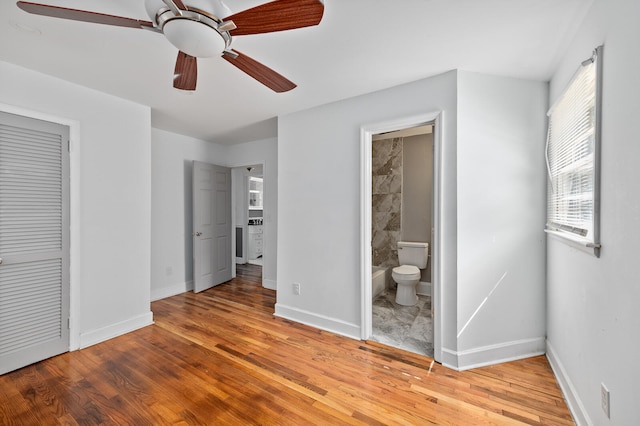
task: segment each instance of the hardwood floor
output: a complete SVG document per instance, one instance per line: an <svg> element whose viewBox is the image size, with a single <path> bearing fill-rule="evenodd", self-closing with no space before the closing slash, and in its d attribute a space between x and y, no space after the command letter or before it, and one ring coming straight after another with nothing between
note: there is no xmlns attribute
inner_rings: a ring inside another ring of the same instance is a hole
<svg viewBox="0 0 640 426"><path fill-rule="evenodd" d="M361 342L274 317L275 292L260 287L260 267L239 268L239 278L199 294L187 293L151 303L156 324L88 348L55 357L0 377L0 424L66 425L85 424L276 424L280 425L393 424L417 425L428 424L462 425L499 424L569 425L573 422L545 356L457 373L441 366L428 358L367 342Z"/></svg>

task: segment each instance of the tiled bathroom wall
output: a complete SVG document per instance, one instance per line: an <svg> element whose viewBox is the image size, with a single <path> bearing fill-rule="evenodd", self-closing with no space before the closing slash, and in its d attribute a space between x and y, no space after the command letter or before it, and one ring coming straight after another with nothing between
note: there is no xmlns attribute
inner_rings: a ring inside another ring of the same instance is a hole
<svg viewBox="0 0 640 426"><path fill-rule="evenodd" d="M398 265L397 244L401 237L402 179L402 160L403 156L402 147L402 138L393 138L373 141L372 147L372 261L375 266L393 267Z"/></svg>

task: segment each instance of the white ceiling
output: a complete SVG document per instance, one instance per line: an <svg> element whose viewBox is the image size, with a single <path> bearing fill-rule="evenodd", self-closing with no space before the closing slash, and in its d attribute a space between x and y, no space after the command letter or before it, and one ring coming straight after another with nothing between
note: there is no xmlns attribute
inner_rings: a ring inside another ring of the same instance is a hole
<svg viewBox="0 0 640 426"><path fill-rule="evenodd" d="M143 30L108 26L30 15L17 8L13 0L2 0L0 7L0 59L151 107L153 127L224 144L232 144L276 136L278 116L431 76L453 69L457 69L545 81L549 79L562 51L569 41L593 0L325 0L325 14L319 26L277 33L234 37L232 47L272 68L299 85L292 92L276 94L218 57L198 59L198 86L195 93L187 94L171 87L177 51L162 35ZM142 0L36 0L36 2L145 20L149 20ZM266 2L258 0L225 0L234 13Z"/></svg>

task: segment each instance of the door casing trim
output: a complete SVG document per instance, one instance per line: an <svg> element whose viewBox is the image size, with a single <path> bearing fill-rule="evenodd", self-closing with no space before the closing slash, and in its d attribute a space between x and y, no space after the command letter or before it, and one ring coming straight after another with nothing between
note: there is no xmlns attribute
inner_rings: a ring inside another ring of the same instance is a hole
<svg viewBox="0 0 640 426"><path fill-rule="evenodd" d="M434 323L434 359L439 362L442 358L442 314L443 287L441 279L441 266L443 261L441 253L442 241L442 232L441 213L443 192L442 187L442 169L443 111L435 111L427 113L383 121L362 125L360 129L360 151L361 187L360 191L361 219L361 245L360 265L361 287L361 338L365 340L371 337L372 331L372 284L371 280L372 260L371 254L372 220L372 141L373 135L429 124L434 124L433 142L434 146L433 165L433 225L434 229L431 260L432 264Z"/></svg>

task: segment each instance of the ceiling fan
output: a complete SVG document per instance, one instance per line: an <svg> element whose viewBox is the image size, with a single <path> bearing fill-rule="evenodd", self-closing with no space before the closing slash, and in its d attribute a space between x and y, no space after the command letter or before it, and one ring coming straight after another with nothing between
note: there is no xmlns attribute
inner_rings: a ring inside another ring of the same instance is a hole
<svg viewBox="0 0 640 426"><path fill-rule="evenodd" d="M197 58L210 57L221 54L224 59L256 80L278 93L289 91L296 87L294 83L268 67L231 47L232 37L281 31L319 25L325 8L322 0L276 0L233 14L228 9L221 0L157 0L145 0L145 8L152 21L147 21L87 11L22 1L17 1L17 6L28 13L79 21L109 25L149 30L163 34L179 51L176 62L173 86L178 89L192 91L196 89L197 75Z"/></svg>

